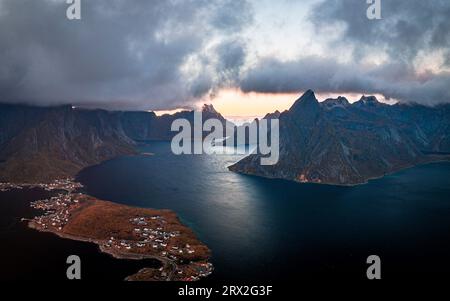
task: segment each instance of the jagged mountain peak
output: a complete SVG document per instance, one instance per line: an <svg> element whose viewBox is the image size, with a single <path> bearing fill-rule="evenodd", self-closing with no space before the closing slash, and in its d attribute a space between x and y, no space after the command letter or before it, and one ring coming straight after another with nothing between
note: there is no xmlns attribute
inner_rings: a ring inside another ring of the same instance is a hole
<svg viewBox="0 0 450 301"><path fill-rule="evenodd" d="M337 107L345 107L349 105L350 105L350 103L346 97L340 96L337 98L329 98L322 102L323 105L327 108L331 109Z"/></svg>
<svg viewBox="0 0 450 301"><path fill-rule="evenodd" d="M341 104L345 104L345 105L349 104L349 102L347 98L342 96L339 96L336 101Z"/></svg>
<svg viewBox="0 0 450 301"><path fill-rule="evenodd" d="M280 111L276 110L275 112L266 114L263 119L277 119L279 118L281 114Z"/></svg>
<svg viewBox="0 0 450 301"><path fill-rule="evenodd" d="M202 112L204 119L208 119L215 118L220 120L223 122L227 121L226 120L221 113L220 113L216 110L212 104L204 104L202 108Z"/></svg>
<svg viewBox="0 0 450 301"><path fill-rule="evenodd" d="M426 162L450 160L450 136L448 130L450 126L450 110L445 107L437 107L429 108L413 106L395 107L380 102L374 97L362 97L359 102L344 108L340 105L328 108L327 103L346 103L345 98L331 99L319 104L322 110L314 110L313 94L309 92L300 98L289 112L280 118L279 159L275 166L264 166L260 164L261 154L252 154L228 168L232 171L271 178L278 178L303 182L344 185L365 183L370 179L380 177L403 168Z"/></svg>
<svg viewBox="0 0 450 301"><path fill-rule="evenodd" d="M374 96L367 96L363 95L359 101L355 103L362 105L375 105L380 103L376 97Z"/></svg>
<svg viewBox="0 0 450 301"><path fill-rule="evenodd" d="M313 90L309 89L298 99L298 100L302 102L309 101L311 101L318 102L318 101Z"/></svg>
<svg viewBox="0 0 450 301"><path fill-rule="evenodd" d="M309 89L298 99L295 102L291 108L290 111L296 111L299 109L311 108L311 109L315 108L319 108L319 102L316 97L314 91L313 91Z"/></svg>
<svg viewBox="0 0 450 301"><path fill-rule="evenodd" d="M216 110L212 104L204 104L202 108L202 112L204 113L208 113L219 114Z"/></svg>

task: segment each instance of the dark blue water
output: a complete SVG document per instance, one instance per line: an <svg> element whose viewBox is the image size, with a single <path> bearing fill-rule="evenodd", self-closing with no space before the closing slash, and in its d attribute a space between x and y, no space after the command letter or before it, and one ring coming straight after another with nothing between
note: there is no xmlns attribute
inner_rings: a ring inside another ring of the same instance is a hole
<svg viewBox="0 0 450 301"><path fill-rule="evenodd" d="M100 252L97 246L91 243L74 241L66 239L62 239L51 233L42 233L28 228L25 222L21 222L22 217L31 218L39 212L30 208L30 201L49 198L52 194L41 189L24 189L5 192L0 192L0 280L66 281L66 271L69 265L65 263L69 255L78 255L81 259L81 276L83 280L100 281L104 280L111 281L120 281L144 267L159 267L160 263L154 260L139 261L135 260L117 260L106 254Z"/></svg>
<svg viewBox="0 0 450 301"><path fill-rule="evenodd" d="M438 276L450 268L447 258L450 254L450 163L431 164L410 169L373 181L366 185L351 187L343 187L309 184L300 184L279 180L272 180L236 174L226 168L241 157L235 155L195 156L174 156L170 151L170 144L161 142L142 147L142 152L153 152L154 156L122 157L88 169L82 172L79 177L89 193L97 197L125 204L153 208L168 208L177 212L184 223L193 228L199 238L211 248L216 269L211 279L234 279L238 280L312 278L364 278L366 271L366 258L373 254L381 257L383 278Z"/></svg>

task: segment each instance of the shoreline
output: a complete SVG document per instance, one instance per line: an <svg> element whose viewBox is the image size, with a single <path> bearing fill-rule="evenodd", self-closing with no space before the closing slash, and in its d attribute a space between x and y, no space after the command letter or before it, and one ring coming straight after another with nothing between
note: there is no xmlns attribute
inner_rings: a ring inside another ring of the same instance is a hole
<svg viewBox="0 0 450 301"><path fill-rule="evenodd" d="M448 163L450 164L450 159L441 159L435 160L427 161L412 165L404 166L406 167L401 167L392 171L379 176L375 176L368 178L363 182L357 183L346 183L348 184L322 182L308 181L303 182L295 179L291 179L279 177L273 177L254 173L250 173L241 171L231 170L230 167L234 166L236 163L227 167L228 171L241 175L254 177L272 180L277 180L286 181L299 184L307 184L328 186L343 187L355 187L363 185L367 185L370 181L378 180L397 173L410 169L417 167L424 166L431 164Z"/></svg>
<svg viewBox="0 0 450 301"><path fill-rule="evenodd" d="M155 260L159 262L164 269L170 267L174 273L176 269L174 263L167 259L159 256L148 255L128 253L128 254L116 252L112 252L112 250L103 247L104 241L101 241L85 237L81 237L68 234L61 233L56 231L46 230L41 229L34 224L32 220L27 220L27 225L29 229L35 230L42 233L50 233L57 236L62 239L66 239L70 240L95 244L98 248L98 252L106 254L117 260L133 260L137 261L144 260ZM142 273L143 270L150 269L154 269L145 267L139 270L136 274L128 276L123 280L127 281L131 281L133 276ZM166 281L172 281L170 278Z"/></svg>
<svg viewBox="0 0 450 301"><path fill-rule="evenodd" d="M83 193L74 193L83 186L69 180L61 180L59 185L48 184L16 186L20 189L26 188L47 187L49 191L57 191L56 195L46 200L39 200L31 202L30 206L37 211L34 217L29 219L23 218L29 228L41 232L54 234L59 238L95 244L100 252L119 260L154 260L159 263L161 267L157 269L144 266L138 272L125 278L128 281L195 281L208 276L213 272L213 265L209 262L210 256L210 250L202 243L198 239L192 230L181 223L177 215L171 210L160 210L127 206L97 199Z"/></svg>

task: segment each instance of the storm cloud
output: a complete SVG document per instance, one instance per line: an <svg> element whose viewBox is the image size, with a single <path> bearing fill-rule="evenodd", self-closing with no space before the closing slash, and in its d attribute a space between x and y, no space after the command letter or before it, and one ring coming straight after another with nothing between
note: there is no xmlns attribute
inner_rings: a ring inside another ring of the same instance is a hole
<svg viewBox="0 0 450 301"><path fill-rule="evenodd" d="M245 92L277 93L298 92L313 88L316 92L378 94L404 102L417 102L431 105L450 101L450 2L446 0L423 1L419 0L382 0L382 20L369 20L366 16L367 4L365 0L311 0L300 3L289 0L281 0L276 3L260 0L82 0L82 21L69 21L66 17L66 0L0 0L0 102L37 104L42 105L68 104L113 109L129 109L164 110L190 107L204 97L213 97L221 88L239 88ZM299 19L294 9L308 11Z"/></svg>
<svg viewBox="0 0 450 301"><path fill-rule="evenodd" d="M43 105L70 103L79 105L117 108L166 109L187 106L200 96L215 88L219 83L212 70L218 69L222 72L229 72L239 67L245 54L241 48L228 41L252 21L252 7L246 0L173 0L135 0L131 1L109 0L82 1L82 19L78 21L66 20L66 0L0 0L0 102L12 102L37 103ZM209 46L213 39L218 46Z"/></svg>
<svg viewBox="0 0 450 301"><path fill-rule="evenodd" d="M241 89L245 92L282 93L303 91L307 89L328 93L339 93L344 95L348 93L381 94L388 99L392 98L404 102L410 102L433 105L450 100L450 73L441 73L437 75L430 73L417 74L415 70L408 64L400 63L385 64L377 66L352 63L339 63L334 60L315 57L306 57L299 60L282 62L272 59L264 60L247 72L241 83Z"/></svg>
<svg viewBox="0 0 450 301"><path fill-rule="evenodd" d="M319 32L324 22L336 26L340 25L344 27L344 33L339 40L341 44L353 46L354 55L359 57L370 51L386 51L391 58L411 63L421 51L433 51L441 49L448 52L450 43L450 2L446 0L423 1L419 0L381 0L381 10L382 20L369 20L365 13L368 7L367 1L353 0L331 0L321 2L314 6L311 12L311 20Z"/></svg>
<svg viewBox="0 0 450 301"><path fill-rule="evenodd" d="M402 102L414 102L432 105L450 101L450 73L448 68L450 60L450 2L445 0L428 1L414 0L382 0L382 20L369 20L366 15L367 6L366 1L356 0L332 0L316 3L310 13L310 19L318 37L332 33L336 36L328 40L326 55L306 56L300 55L297 59L285 60L265 58L254 65L245 72L240 83L242 90L267 93L294 92L309 89L314 89L319 92L343 93L381 94L388 99L393 98ZM340 60L334 53L344 53L351 59ZM366 63L367 59L380 57L377 63ZM434 69L427 65L426 59L434 62Z"/></svg>

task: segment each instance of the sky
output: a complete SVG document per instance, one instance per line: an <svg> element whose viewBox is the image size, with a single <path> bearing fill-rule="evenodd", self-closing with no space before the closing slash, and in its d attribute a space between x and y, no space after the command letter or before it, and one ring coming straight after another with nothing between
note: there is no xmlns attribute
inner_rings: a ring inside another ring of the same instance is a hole
<svg viewBox="0 0 450 301"><path fill-rule="evenodd" d="M268 112L287 109L304 90L313 89L321 99L344 94L355 100L362 95L375 95L385 101L411 102L432 105L450 102L450 0L381 0L381 20L368 20L366 13L368 6L365 0L152 0L81 0L81 20L67 20L66 15L66 0L0 0L0 102L45 105L69 104L93 108L166 111L195 108L203 103L213 103L219 112L227 116L261 116Z"/></svg>

